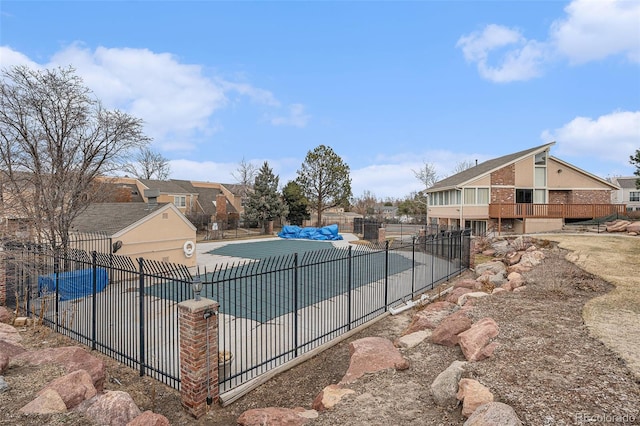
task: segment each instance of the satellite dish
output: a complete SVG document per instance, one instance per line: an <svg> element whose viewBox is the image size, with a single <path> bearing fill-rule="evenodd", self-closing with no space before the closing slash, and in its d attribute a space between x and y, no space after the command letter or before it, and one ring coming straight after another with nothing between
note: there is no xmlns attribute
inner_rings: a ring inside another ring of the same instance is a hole
<svg viewBox="0 0 640 426"><path fill-rule="evenodd" d="M121 240L119 240L114 243L113 242L112 252L115 253L121 248L123 244Z"/></svg>

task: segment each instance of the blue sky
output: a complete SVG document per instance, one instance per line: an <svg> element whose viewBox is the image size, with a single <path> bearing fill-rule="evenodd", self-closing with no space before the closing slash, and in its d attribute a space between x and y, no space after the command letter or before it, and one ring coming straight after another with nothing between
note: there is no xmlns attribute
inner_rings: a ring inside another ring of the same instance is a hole
<svg viewBox="0 0 640 426"><path fill-rule="evenodd" d="M555 141L551 154L601 177L634 173L628 157L640 147L640 2L604 0L544 1L290 1L286 2L150 1L1 1L0 66L24 64L37 68L71 65L108 108L119 108L145 120L145 132L154 139L152 147L170 160L173 178L232 183L241 159L259 165L267 160L283 184L294 178L307 152L322 144L330 146L350 166L354 196L370 190L375 196L401 198L423 187L413 174L426 162L434 165L440 177L448 176L460 161L481 161Z"/></svg>

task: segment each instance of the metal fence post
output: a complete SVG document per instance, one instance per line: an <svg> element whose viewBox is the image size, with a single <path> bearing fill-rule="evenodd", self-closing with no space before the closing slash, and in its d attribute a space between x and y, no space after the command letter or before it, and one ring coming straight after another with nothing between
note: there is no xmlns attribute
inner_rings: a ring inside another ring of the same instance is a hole
<svg viewBox="0 0 640 426"><path fill-rule="evenodd" d="M294 316L294 345L295 349L294 353L296 358L298 355L298 295L298 272L299 274L298 267L298 254L297 251L294 255L294 308L293 312Z"/></svg>
<svg viewBox="0 0 640 426"><path fill-rule="evenodd" d="M349 245L348 250L347 269L348 267L347 276L347 287L348 285L347 294L347 325L348 325L347 329L351 331L351 318L352 286L352 247L353 246Z"/></svg>
<svg viewBox="0 0 640 426"><path fill-rule="evenodd" d="M91 344L92 350L96 349L97 322L96 318L97 314L97 255L96 251L92 251L92 293L93 297L92 302L92 346Z"/></svg>
<svg viewBox="0 0 640 426"><path fill-rule="evenodd" d="M60 333L59 302L59 262L60 260L58 254L57 249L54 249L54 274L55 296L55 304L54 302L55 307L54 312L55 326L56 332Z"/></svg>
<svg viewBox="0 0 640 426"><path fill-rule="evenodd" d="M389 265L389 240L385 240L385 272L384 276L385 290L384 294L385 300L385 313L388 309L388 294L389 290L388 287Z"/></svg>
<svg viewBox="0 0 640 426"><path fill-rule="evenodd" d="M415 255L415 250L416 238L414 235L412 238L412 258L411 279L411 287L412 297L414 297L415 293L415 268L416 264Z"/></svg>
<svg viewBox="0 0 640 426"><path fill-rule="evenodd" d="M145 365L146 361L145 356L145 328L144 321L145 323L144 308L144 287L145 283L144 276L144 261L143 257L138 259L139 267L139 336L139 353L140 375L141 377L145 375Z"/></svg>

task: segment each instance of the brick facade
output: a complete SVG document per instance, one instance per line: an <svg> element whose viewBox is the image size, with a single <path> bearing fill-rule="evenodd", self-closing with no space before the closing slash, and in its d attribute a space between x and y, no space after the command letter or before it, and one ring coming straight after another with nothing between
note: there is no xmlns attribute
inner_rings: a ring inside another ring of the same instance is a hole
<svg viewBox="0 0 640 426"><path fill-rule="evenodd" d="M503 188L497 187L499 188L491 188L491 203L504 203L506 204L515 203L515 188Z"/></svg>
<svg viewBox="0 0 640 426"><path fill-rule="evenodd" d="M219 303L204 298L198 301L191 299L178 304L178 311L180 339L180 390L182 406L195 418L201 418L208 411L207 396L211 397L213 402L217 402L219 397L218 372L218 315ZM209 356L207 361L207 328L208 330L208 352ZM207 313L213 313L209 318L205 318ZM209 369L207 376L207 365Z"/></svg>
<svg viewBox="0 0 640 426"><path fill-rule="evenodd" d="M515 164L511 164L491 173L490 177L491 181L491 185L500 185L511 186L515 185Z"/></svg>
<svg viewBox="0 0 640 426"><path fill-rule="evenodd" d="M570 195L571 191L567 191L549 190L549 204L569 204L570 202Z"/></svg>
<svg viewBox="0 0 640 426"><path fill-rule="evenodd" d="M570 203L575 204L611 204L611 190L572 190L570 196Z"/></svg>

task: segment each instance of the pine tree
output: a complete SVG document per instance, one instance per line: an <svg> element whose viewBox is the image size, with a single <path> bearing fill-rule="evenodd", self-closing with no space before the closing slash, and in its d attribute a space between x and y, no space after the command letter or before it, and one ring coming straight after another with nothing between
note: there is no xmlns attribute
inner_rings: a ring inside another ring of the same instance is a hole
<svg viewBox="0 0 640 426"><path fill-rule="evenodd" d="M288 213L288 209L281 197L278 191L279 177L274 175L272 170L266 161L256 175L253 191L249 196L248 202L245 208L245 215L249 220L256 221L266 231L267 224L273 220L285 217Z"/></svg>

